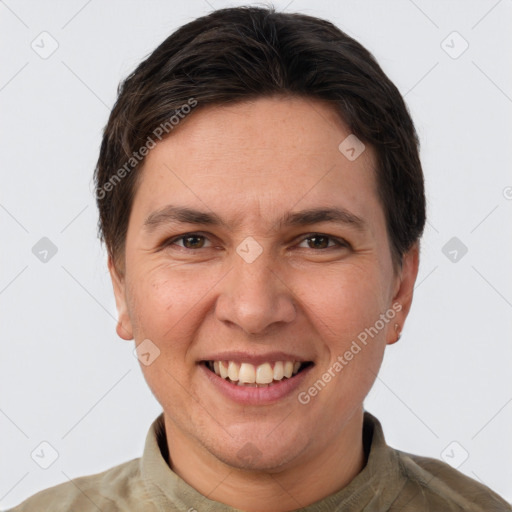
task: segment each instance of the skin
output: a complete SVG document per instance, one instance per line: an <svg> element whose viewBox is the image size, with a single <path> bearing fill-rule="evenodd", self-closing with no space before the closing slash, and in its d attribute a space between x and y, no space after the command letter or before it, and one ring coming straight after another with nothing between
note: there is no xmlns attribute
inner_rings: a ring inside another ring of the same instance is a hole
<svg viewBox="0 0 512 512"><path fill-rule="evenodd" d="M146 380L163 409L172 470L206 497L249 512L293 510L311 504L345 487L366 465L362 441L363 401L375 381L386 345L396 342L410 308L418 266L418 245L404 255L401 268L393 265L383 209L376 194L375 154L369 145L357 160L349 161L337 147L351 133L330 106L322 101L293 97L271 97L228 106L199 107L147 155L130 215L123 266L119 269L108 259L119 314L118 335L127 340L152 340L161 353L149 366L141 365ZM223 395L208 381L198 363L207 353L237 350L257 355L276 350L297 354L315 363L298 391L308 390L347 350L360 333L398 302L402 309L307 405L299 403L296 392L270 405L241 406ZM324 222L313 225L277 228L276 221L286 212L318 207L342 207L365 221L364 232L349 225ZM189 224L165 224L148 233L143 226L148 215L170 203L216 213L226 222L226 227ZM250 235L261 245L262 254L249 264L235 252L238 245ZM251 460L241 460L236 454L249 442L260 452ZM191 242L177 240L158 250L164 241L189 233L205 236ZM329 238L312 241L315 232ZM338 246L334 240L346 241L350 245Z"/></svg>

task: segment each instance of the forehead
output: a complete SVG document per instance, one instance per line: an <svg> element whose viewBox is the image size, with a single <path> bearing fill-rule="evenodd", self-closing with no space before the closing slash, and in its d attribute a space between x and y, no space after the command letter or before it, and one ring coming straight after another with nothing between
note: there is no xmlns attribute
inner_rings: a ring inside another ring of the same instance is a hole
<svg viewBox="0 0 512 512"><path fill-rule="evenodd" d="M226 106L200 106L181 122L171 134L152 149L146 158L134 203L143 218L170 203L175 204L178 198L182 205L200 207L240 218L241 212L247 221L269 218L290 210L296 205L302 209L323 206L341 206L361 217L375 214L370 210L380 207L375 189L374 152L368 145L358 158L351 160L339 149L340 144L350 136L350 131L330 104L308 98L286 97L275 97L258 99Z"/></svg>

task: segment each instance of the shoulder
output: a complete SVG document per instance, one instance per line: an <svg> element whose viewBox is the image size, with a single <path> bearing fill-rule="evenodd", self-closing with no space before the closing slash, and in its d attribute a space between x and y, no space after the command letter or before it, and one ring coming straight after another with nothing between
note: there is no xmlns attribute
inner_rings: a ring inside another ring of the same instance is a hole
<svg viewBox="0 0 512 512"><path fill-rule="evenodd" d="M140 457L126 462L99 473L76 478L41 491L28 498L20 504L6 512L31 512L35 511L58 512L78 511L83 512L96 512L100 510L104 512L133 511L141 510L148 511L152 510L151 505L147 500L145 487L140 472ZM140 508L143 503L145 508Z"/></svg>
<svg viewBox="0 0 512 512"><path fill-rule="evenodd" d="M410 454L399 450L394 450L398 458L398 463L402 474L405 478L405 484L396 504L402 512L417 510L431 510L481 512L512 512L512 506L497 494L486 486L455 469L448 464L437 459Z"/></svg>

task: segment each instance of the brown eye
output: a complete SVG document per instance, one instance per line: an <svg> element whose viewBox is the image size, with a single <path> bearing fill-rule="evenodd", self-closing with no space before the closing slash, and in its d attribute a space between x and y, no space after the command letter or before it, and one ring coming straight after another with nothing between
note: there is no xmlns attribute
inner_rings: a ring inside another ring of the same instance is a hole
<svg viewBox="0 0 512 512"><path fill-rule="evenodd" d="M316 233L305 237L301 243L307 242L307 248L314 249L322 250L337 247L339 248L348 247L348 244L342 240L336 239L330 236ZM330 241L332 243L329 245Z"/></svg>
<svg viewBox="0 0 512 512"><path fill-rule="evenodd" d="M204 245L204 237L200 235L192 235L188 236L185 236L180 238L179 240L183 240L183 246L188 249L193 249L202 248Z"/></svg>
<svg viewBox="0 0 512 512"><path fill-rule="evenodd" d="M209 248L205 244L208 239L204 236L199 234L193 233L182 235L165 241L162 245L162 247L170 248L170 249L178 247L187 250L192 250L196 249Z"/></svg>
<svg viewBox="0 0 512 512"><path fill-rule="evenodd" d="M333 237L316 233L316 234L305 237L301 243L307 242L307 249L328 249L332 247L342 247L346 244L336 241Z"/></svg>
<svg viewBox="0 0 512 512"><path fill-rule="evenodd" d="M307 238L309 247L315 249L323 249L328 247L328 245L329 237L323 236L315 236Z"/></svg>

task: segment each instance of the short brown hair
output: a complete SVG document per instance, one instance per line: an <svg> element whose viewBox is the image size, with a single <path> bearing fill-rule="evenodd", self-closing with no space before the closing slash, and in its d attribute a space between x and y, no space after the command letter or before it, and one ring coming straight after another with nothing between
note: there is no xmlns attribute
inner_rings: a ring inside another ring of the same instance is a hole
<svg viewBox="0 0 512 512"><path fill-rule="evenodd" d="M303 14L276 12L274 7L244 6L217 10L182 26L165 40L118 86L118 97L104 131L99 157L94 175L99 216L99 237L104 242L118 269L124 254L129 216L144 156L161 135L170 133L179 120L196 105L227 104L279 94L329 101L353 134L376 150L378 193L385 215L394 264L401 264L402 256L420 239L425 223L425 204L423 175L419 155L419 142L415 128L402 97L371 54L360 44L328 21Z"/></svg>

